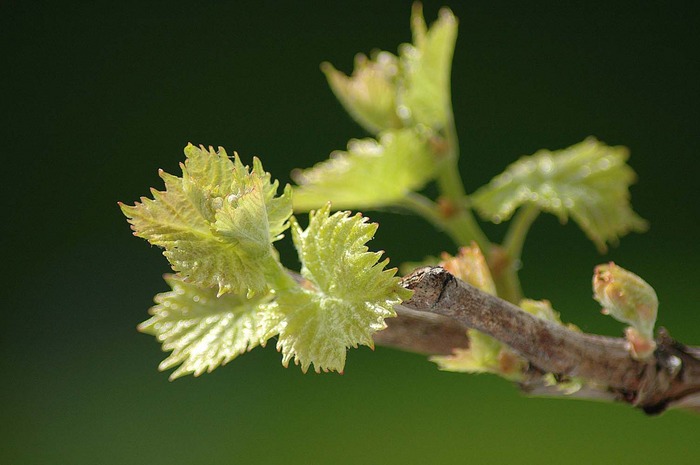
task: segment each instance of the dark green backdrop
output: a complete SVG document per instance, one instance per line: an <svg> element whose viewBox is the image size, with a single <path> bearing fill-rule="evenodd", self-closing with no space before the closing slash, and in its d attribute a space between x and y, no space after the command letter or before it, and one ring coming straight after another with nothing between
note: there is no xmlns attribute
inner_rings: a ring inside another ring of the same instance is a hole
<svg viewBox="0 0 700 465"><path fill-rule="evenodd" d="M422 357L383 349L350 351L345 375L302 375L297 368L283 369L273 347L252 352L209 375L170 382L155 368L164 355L154 340L135 331L156 293L166 289L159 275L169 270L158 250L133 237L115 202L133 202L151 186L162 187L156 169L176 172L186 142L222 145L246 159L259 154L268 170L285 183L292 168L309 166L363 133L344 113L327 88L317 65L324 59L349 72L354 53L378 47L392 51L409 37L410 2L38 2L4 0L0 6L4 218L2 228L4 285L0 353L0 462L5 464L466 463L697 464L700 460L700 418L674 411L651 419L626 406L522 397L511 385L493 377L441 373ZM608 255L600 257L575 225L560 227L554 218L541 218L532 231L522 276L528 296L550 299L566 318L587 330L618 336L622 326L599 315L589 287L593 265L611 259L643 276L656 287L661 301L660 320L680 340L700 344L697 198L700 56L699 8L690 2L454 2L450 5L461 20L453 74L454 103L463 154L461 168L472 191L516 158L542 148L562 148L593 134L608 143L629 145L639 182L633 189L633 205L652 225L649 233L627 237ZM446 239L415 218L369 212L382 225L372 247L385 250L395 264L451 248ZM424 9L432 20L440 4L430 1ZM486 227L497 236L503 229Z"/></svg>

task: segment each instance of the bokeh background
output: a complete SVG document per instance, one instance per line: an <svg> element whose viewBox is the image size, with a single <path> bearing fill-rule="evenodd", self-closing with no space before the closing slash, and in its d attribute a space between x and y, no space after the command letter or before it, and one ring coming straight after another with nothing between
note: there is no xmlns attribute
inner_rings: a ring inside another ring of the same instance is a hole
<svg viewBox="0 0 700 465"><path fill-rule="evenodd" d="M136 333L154 294L167 289L160 276L169 269L160 251L133 237L116 201L132 202L161 184L157 168L176 173L186 142L221 145L247 159L258 154L275 177L286 183L293 168L310 166L364 132L347 117L328 89L318 64L325 59L350 72L354 53L379 48L392 51L409 39L410 1L300 2L36 2L5 0L0 3L3 164L3 309L0 330L0 463L11 464L451 463L694 464L700 462L700 417L673 411L651 419L624 405L526 398L500 378L441 373L423 357L382 348L352 350L344 374L304 375L297 368L283 369L274 348L257 349L211 374L171 382L155 368L164 355L152 337ZM533 228L524 256L523 283L529 297L550 299L564 318L591 332L621 335L621 325L599 315L589 287L593 265L612 259L653 283L662 302L659 319L679 340L700 345L698 190L700 10L694 2L444 2L425 2L429 21L445 3L461 18L453 75L454 104L463 155L461 166L469 191L475 190L520 155L568 146L590 135L630 147L639 182L633 189L633 205L652 225L648 233L624 238L619 246L601 257L574 224L561 227L554 218L542 217ZM454 248L447 239L415 217L368 212L381 226L371 247L385 250L395 264ZM295 266L289 242L283 241L284 260ZM504 228L486 225L497 239Z"/></svg>

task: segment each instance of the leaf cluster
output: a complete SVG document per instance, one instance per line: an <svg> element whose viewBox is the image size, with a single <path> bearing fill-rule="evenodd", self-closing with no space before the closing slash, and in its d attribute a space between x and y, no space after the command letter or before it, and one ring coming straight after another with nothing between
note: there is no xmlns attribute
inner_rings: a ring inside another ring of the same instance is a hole
<svg viewBox="0 0 700 465"><path fill-rule="evenodd" d="M237 154L230 159L223 150L187 145L181 178L161 172L166 191L152 190L153 199L143 198L133 206L120 204L136 235L164 249L164 254L177 274L165 277L172 290L156 296L151 318L138 327L142 331L154 335L171 354L159 367L164 370L181 364L170 378L210 371L276 336L285 366L292 359L306 372L312 363L316 371L343 371L346 348L373 344L371 334L385 327L384 319L395 315L393 308L408 292L399 286L394 269L384 270L389 260L379 261L381 253L369 253L365 244L378 228L360 215L350 216L348 212L330 213L329 204L311 213L309 226L304 230L292 215L290 186L286 186L281 195L277 196L278 186L255 158L252 169L242 164ZM291 224L294 243L302 265L301 279L297 280L281 264L274 243Z"/></svg>
<svg viewBox="0 0 700 465"><path fill-rule="evenodd" d="M459 150L451 101L450 76L459 21L445 8L429 28L418 4L414 5L411 19L412 43L400 45L396 54L382 50L356 57L353 73L346 75L325 62L321 68L342 106L371 137L350 140L345 150L333 152L329 159L291 174L298 185L281 190L256 157L251 168L222 150L187 145L181 177L160 172L166 187L132 206L120 204L136 235L161 248L176 274L165 277L172 290L158 295L150 317L139 329L155 336L171 354L161 363L161 370L179 366L170 378L209 371L274 338L285 367L292 360L305 371L313 364L315 371L343 371L347 347L373 346L372 335L386 327L385 319L395 316L394 306L409 296L380 253L369 252L366 245L378 228L360 214L331 210L400 209L416 213L450 236L460 251L454 257L444 252L440 265L469 284L516 304L524 311L557 324L563 324L549 302L525 299L518 280L521 252L529 227L541 212L556 215L563 224L571 217L602 253L628 232L645 230L646 222L631 209L629 187L636 179L626 147L608 146L592 137L562 150L542 150L518 160L469 196L457 171ZM470 348L431 358L444 370L495 373L518 382L529 367L526 360L502 343L475 330L468 330ZM638 295L651 310L640 317L641 303L620 297L620 278L614 283L605 279L597 299L615 316L632 324L627 336L638 357L648 356L656 309L646 287ZM275 244L289 227L302 267L297 274L281 265ZM492 243L481 230L474 214L494 223L510 221L503 244ZM557 386L572 392L582 385L579 379L556 379ZM310 212L308 228L302 228L291 211ZM424 194L425 186L434 181L438 195L432 198Z"/></svg>

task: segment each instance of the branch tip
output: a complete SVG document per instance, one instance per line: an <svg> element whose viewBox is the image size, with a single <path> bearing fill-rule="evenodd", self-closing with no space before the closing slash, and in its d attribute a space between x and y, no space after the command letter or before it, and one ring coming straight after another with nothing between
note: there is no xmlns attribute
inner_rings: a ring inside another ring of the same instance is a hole
<svg viewBox="0 0 700 465"><path fill-rule="evenodd" d="M660 328L656 340L657 348L649 358L639 361L631 357L624 339L577 332L563 325L537 318L514 305L460 281L442 267L422 267L402 278L401 285L413 291L412 297L396 308L402 322L377 334L377 343L421 353L450 354L455 347L468 347L467 329L472 328L493 337L509 347L530 363L520 387L529 394L562 396L566 393L546 383L544 378L549 374L557 379L582 379L585 383L577 397L627 402L651 415L661 413L672 405L697 410L700 403L700 348L687 347L673 339L665 328ZM440 338L441 332L451 337Z"/></svg>

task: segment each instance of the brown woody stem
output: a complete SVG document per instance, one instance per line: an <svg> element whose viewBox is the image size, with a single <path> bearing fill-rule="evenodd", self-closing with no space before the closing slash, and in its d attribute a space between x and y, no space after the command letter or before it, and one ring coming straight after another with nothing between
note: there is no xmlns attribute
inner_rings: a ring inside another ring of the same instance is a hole
<svg viewBox="0 0 700 465"><path fill-rule="evenodd" d="M659 413L671 405L695 409L700 405L700 349L687 347L673 340L664 329L659 330L657 349L649 360L639 361L631 357L624 339L581 333L561 325L540 319L523 311L513 304L483 292L459 280L440 267L427 267L418 269L402 279L402 285L414 292L412 298L397 307L398 319L388 320L389 328L376 334L375 341L379 344L421 353L448 354L455 347L465 347L469 345L465 333L467 328L476 329L489 335L509 346L529 362L530 367L521 385L526 392L537 395L565 395L543 384L541 374L552 373L556 376L584 378L586 386L576 397L580 397L626 401L650 414Z"/></svg>

